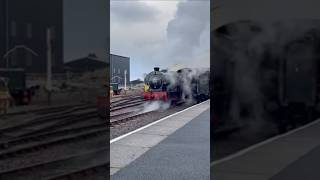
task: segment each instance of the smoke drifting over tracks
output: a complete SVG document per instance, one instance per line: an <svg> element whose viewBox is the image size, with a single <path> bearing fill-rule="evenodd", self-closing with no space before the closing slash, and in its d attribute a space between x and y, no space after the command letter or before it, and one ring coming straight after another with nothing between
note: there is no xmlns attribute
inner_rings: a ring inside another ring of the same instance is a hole
<svg viewBox="0 0 320 180"><path fill-rule="evenodd" d="M110 121L109 123L110 127L119 125L128 121L135 120L141 118L143 118L155 112L155 111L162 110L162 111L167 109L170 108L170 104L159 101L155 101L149 102L150 101L145 101L141 96L137 97L133 96L135 97L130 97L119 100L111 103L110 117Z"/></svg>
<svg viewBox="0 0 320 180"><path fill-rule="evenodd" d="M193 105L194 104L183 104L183 103L176 106L172 106L167 108L165 108L166 106L161 107L160 105L155 106L158 102L152 102L154 103L146 102L140 106L140 111L136 112L136 114L134 115L128 115L128 117L121 118L120 120L115 120L114 123L112 119L111 118L110 135L110 139L112 139L122 135L139 128L155 121L172 114L182 110L189 107ZM148 106L150 105L154 106L153 107ZM155 107L160 107L158 108L153 108Z"/></svg>

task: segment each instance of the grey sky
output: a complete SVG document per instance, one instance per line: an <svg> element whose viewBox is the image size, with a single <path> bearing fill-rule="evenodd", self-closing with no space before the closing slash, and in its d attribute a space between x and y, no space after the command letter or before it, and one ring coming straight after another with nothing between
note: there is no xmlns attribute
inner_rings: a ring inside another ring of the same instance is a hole
<svg viewBox="0 0 320 180"><path fill-rule="evenodd" d="M188 67L209 67L210 60L209 57L210 42L209 38L210 18L210 4L209 0L177 1L121 1L111 0L110 35L110 39L111 53L130 57L131 61L131 80L138 78L142 78L142 74L152 71L154 66L158 66L162 68L166 68L174 64L178 63Z"/></svg>
<svg viewBox="0 0 320 180"><path fill-rule="evenodd" d="M64 42L63 46L64 50L64 60L67 61L73 60L87 56L90 53L94 53L100 60L106 61L107 57L106 49L107 45L106 43L107 39L106 33L107 31L107 18L106 14L108 1L104 0L95 0L95 3L89 0L63 0L64 20L63 18L64 39L63 37Z"/></svg>

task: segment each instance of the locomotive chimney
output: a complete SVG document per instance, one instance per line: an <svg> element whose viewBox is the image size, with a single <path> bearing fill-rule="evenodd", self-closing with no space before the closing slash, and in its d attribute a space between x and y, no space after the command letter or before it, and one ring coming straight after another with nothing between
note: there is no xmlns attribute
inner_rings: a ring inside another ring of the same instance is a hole
<svg viewBox="0 0 320 180"><path fill-rule="evenodd" d="M154 67L154 71L159 71L161 69L158 67Z"/></svg>

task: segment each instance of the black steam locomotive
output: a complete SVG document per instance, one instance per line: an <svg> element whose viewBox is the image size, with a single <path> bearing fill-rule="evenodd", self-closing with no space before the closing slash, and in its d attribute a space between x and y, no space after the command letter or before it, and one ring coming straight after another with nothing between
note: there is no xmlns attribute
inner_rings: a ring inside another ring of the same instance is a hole
<svg viewBox="0 0 320 180"><path fill-rule="evenodd" d="M286 26L287 23L276 22L262 25L251 21L244 21L226 25L219 28L214 32L213 41L213 57L214 85L213 89L214 99L213 108L214 112L213 127L213 131L217 131L222 127L226 127L233 123L242 126L250 122L264 120L275 122L280 132L285 132L289 126L295 127L297 123L305 123L314 119L320 109L319 97L320 93L319 89L320 81L319 61L320 55L320 22L308 21L290 22L290 26Z"/></svg>
<svg viewBox="0 0 320 180"><path fill-rule="evenodd" d="M161 100L166 102L170 101L171 102L175 102L182 101L188 99L199 101L197 102L203 101L209 98L209 71L197 71L192 69L186 68L175 71L159 70L161 69L157 67L145 77L145 86L143 96L145 100Z"/></svg>

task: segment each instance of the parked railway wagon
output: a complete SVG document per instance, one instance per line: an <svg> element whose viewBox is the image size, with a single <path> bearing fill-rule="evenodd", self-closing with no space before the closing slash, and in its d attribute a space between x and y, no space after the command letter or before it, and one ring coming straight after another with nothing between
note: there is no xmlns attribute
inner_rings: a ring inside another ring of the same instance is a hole
<svg viewBox="0 0 320 180"><path fill-rule="evenodd" d="M160 71L160 68L157 67L145 77L145 86L143 96L145 100L161 100L166 102L170 102L174 103L179 101L183 101L186 99L193 99L198 101L202 101L209 98L209 74L210 74L208 70L201 73L195 71L195 70L187 68L180 69L177 71L168 71L164 70Z"/></svg>
<svg viewBox="0 0 320 180"><path fill-rule="evenodd" d="M210 99L210 86L209 88L210 80L210 72L211 71L207 70L203 72L202 72L198 75L196 77L193 83L192 83L194 91L193 97L199 102L206 101L204 100Z"/></svg>
<svg viewBox="0 0 320 180"><path fill-rule="evenodd" d="M280 132L285 132L290 126L295 127L297 123L305 123L308 121L313 120L320 109L320 68L320 21L310 20L297 20L284 22L280 21L265 23L262 25L253 21L241 21L223 26L217 29L214 33L214 60L212 65L214 72L214 85L213 90L214 98L213 111L214 117L213 122L214 126L213 130L235 123L239 125L245 125L247 119L271 121L277 126Z"/></svg>
<svg viewBox="0 0 320 180"><path fill-rule="evenodd" d="M34 95L36 88L34 87L29 87L31 88L26 87L26 75L24 69L16 68L12 68L8 69L0 69L0 77L4 78L8 81L7 83L10 93L14 100L16 105L26 105L30 104L32 100L32 96Z"/></svg>

